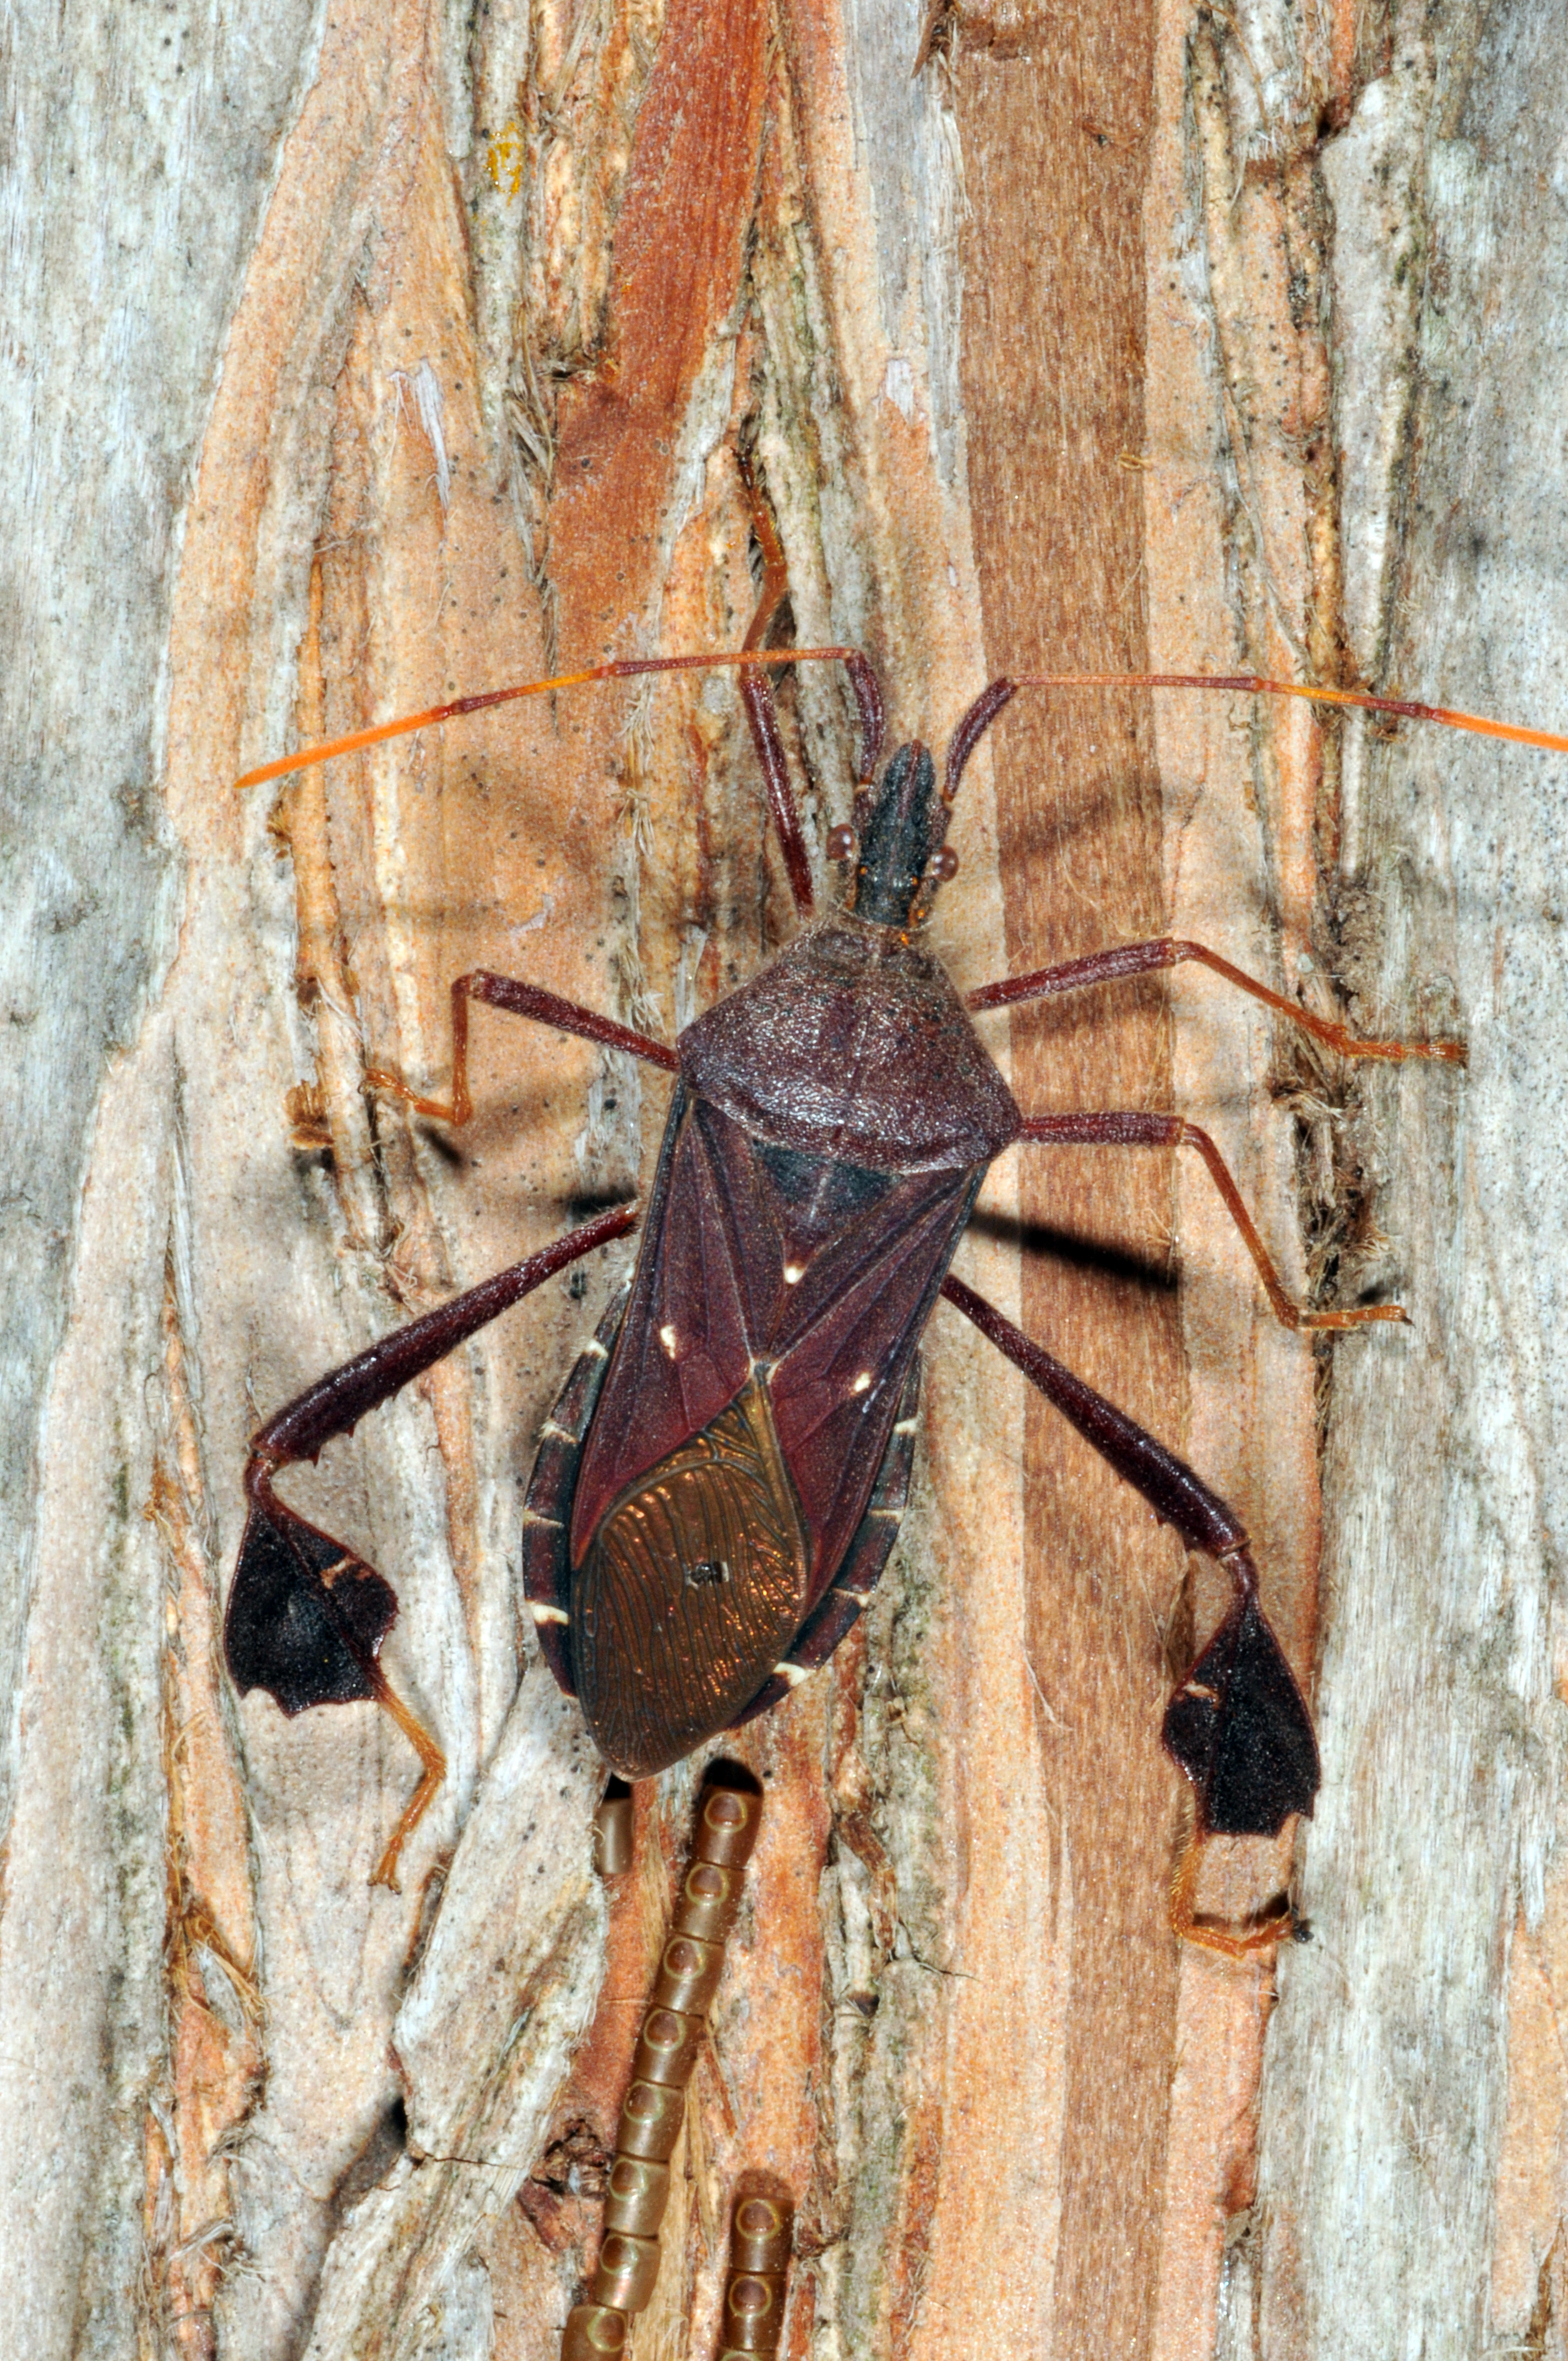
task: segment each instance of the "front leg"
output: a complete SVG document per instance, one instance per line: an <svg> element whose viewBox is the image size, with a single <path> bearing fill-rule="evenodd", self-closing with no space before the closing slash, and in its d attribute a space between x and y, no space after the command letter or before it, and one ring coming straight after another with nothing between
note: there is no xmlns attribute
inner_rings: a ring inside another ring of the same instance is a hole
<svg viewBox="0 0 1568 2361"><path fill-rule="evenodd" d="M368 1069L366 1082L408 1103L418 1115L459 1126L471 1120L473 1109L466 1074L469 1001L476 1000L621 1051L670 1071L678 1071L679 1060L674 1049L534 984L479 970L455 980L451 994L453 1047L451 1098L447 1101L422 1095L404 1081L385 1070Z"/></svg>
<svg viewBox="0 0 1568 2361"><path fill-rule="evenodd" d="M1040 971L1001 980L967 994L966 1006L978 1012L1103 984L1191 962L1200 963L1346 1058L1389 1061L1421 1060L1464 1064L1468 1052L1463 1040L1444 1039L1422 1043L1360 1038L1340 1024L1316 1016L1252 977L1207 947L1190 940L1164 938L1117 947Z"/></svg>
<svg viewBox="0 0 1568 2361"><path fill-rule="evenodd" d="M431 1803L445 1772L444 1757L437 1742L391 1689L378 1663L379 1649L397 1615L396 1593L374 1568L278 1499L272 1482L279 1470L305 1459L314 1462L328 1441L352 1432L357 1422L553 1275L633 1227L638 1209L621 1205L388 1336L319 1379L267 1422L252 1438L244 1483L250 1506L225 1613L225 1643L229 1672L241 1694L263 1686L289 1717L321 1704L370 1700L386 1710L420 1755L422 1776L371 1880L396 1889L400 1851Z"/></svg>
<svg viewBox="0 0 1568 2361"><path fill-rule="evenodd" d="M1163 1743L1195 1789L1195 1828L1171 1890L1170 1922L1178 1936L1237 1960L1291 1936L1297 1924L1288 1907L1244 1937L1201 1924L1194 1916L1193 1893L1199 1848L1212 1835L1277 1837L1292 1814L1310 1816L1320 1782L1319 1759L1309 1713L1293 1675L1260 1608L1257 1576L1245 1529L1231 1509L1183 1463L961 1281L949 1275L941 1290L1025 1376L1190 1547L1215 1558L1233 1581L1233 1606L1167 1706Z"/></svg>

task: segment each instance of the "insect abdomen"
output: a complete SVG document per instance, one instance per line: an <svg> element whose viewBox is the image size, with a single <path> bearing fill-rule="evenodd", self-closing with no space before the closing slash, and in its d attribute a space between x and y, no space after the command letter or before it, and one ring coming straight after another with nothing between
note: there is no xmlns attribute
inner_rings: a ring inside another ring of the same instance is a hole
<svg viewBox="0 0 1568 2361"><path fill-rule="evenodd" d="M568 1696L576 1694L568 1631L571 1582L568 1529L583 1446L601 1392L611 1351L623 1317L630 1289L630 1279L614 1293L592 1339L579 1356L543 1431L524 1505L522 1541L523 1589L543 1654L558 1685Z"/></svg>
<svg viewBox="0 0 1568 2361"><path fill-rule="evenodd" d="M612 1766L629 1779L648 1776L678 1759L733 1720L756 1694L799 1630L806 1603L810 1557L802 1521L774 1433L765 1384L759 1374L723 1412L659 1463L605 1514L571 1583L570 1642L576 1689L596 1741Z"/></svg>

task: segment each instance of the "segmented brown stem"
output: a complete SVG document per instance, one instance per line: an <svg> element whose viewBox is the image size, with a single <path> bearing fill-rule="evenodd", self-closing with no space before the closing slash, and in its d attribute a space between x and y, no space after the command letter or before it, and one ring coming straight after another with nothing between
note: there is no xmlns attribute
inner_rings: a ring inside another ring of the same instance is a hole
<svg viewBox="0 0 1568 2361"><path fill-rule="evenodd" d="M737 2200L732 2224L730 2259L722 2310L724 2345L718 2361L752 2361L777 2355L783 2330L787 2274L792 2247L793 2209L787 2202L751 2193Z"/></svg>
<svg viewBox="0 0 1568 2361"><path fill-rule="evenodd" d="M622 2107L606 2197L604 2234L588 2301L573 2308L565 2325L561 2361L604 2361L624 2350L630 2315L646 2308L652 2295L660 2257L657 2235L668 2196L669 2163L684 2118L685 2094L715 1990L761 1819L761 1794L710 1773L699 1803L695 1840L635 2049L630 2087ZM774 2346L740 2348L772 2352Z"/></svg>

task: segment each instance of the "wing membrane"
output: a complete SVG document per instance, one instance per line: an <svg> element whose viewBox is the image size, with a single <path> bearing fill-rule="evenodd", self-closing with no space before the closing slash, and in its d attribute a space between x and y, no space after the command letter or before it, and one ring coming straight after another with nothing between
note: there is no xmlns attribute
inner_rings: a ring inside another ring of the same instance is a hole
<svg viewBox="0 0 1568 2361"><path fill-rule="evenodd" d="M605 1517L572 1584L571 1632L576 1686L597 1741L613 1767L629 1779L648 1776L681 1757L742 1710L795 1636L805 1610L807 1562L805 1537L773 1427L765 1389L753 1378L736 1403L659 1465Z"/></svg>

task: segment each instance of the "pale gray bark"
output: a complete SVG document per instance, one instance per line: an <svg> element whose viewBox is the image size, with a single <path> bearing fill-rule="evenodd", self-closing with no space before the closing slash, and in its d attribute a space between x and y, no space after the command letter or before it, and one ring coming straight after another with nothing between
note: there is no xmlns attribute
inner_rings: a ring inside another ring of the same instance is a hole
<svg viewBox="0 0 1568 2361"><path fill-rule="evenodd" d="M157 1295L117 1273L98 1287L81 1261L81 1197L107 1076L143 1033L173 948L182 875L160 803L170 609L187 506L230 324L289 117L310 76L321 11L288 4L204 16L96 6L8 10L5 36L0 509L5 520L0 570L4 1016L5 1180L0 1185L0 1809L8 1836L2 1960L8 2135L0 2205L8 2333L22 2349L123 2355L134 2346L146 2107L163 2042L161 1793L156 1769L160 1579L138 1531L148 1463L140 1400L156 1356ZM83 1469L88 1508L63 1564L45 1548L38 1478L51 1377L70 1320L90 1323L127 1416L106 1447L106 1491ZM39 1854L19 1844L16 1817L28 1746L41 1737L59 1777ZM60 1584L72 1586L76 1645L51 1646ZM38 1731L28 1672L60 1682Z"/></svg>
<svg viewBox="0 0 1568 2361"><path fill-rule="evenodd" d="M1261 2349L1362 2357L1563 2349L1551 2213L1530 2229L1540 2280L1498 2317L1491 2287L1492 2243L1518 2192L1499 2180L1506 2121L1509 1943L1518 1919L1538 1936L1556 1882L1564 1793L1563 1543L1568 1498L1567 1171L1560 1136L1568 1097L1563 878L1568 860L1568 765L1453 735L1405 730L1396 749L1367 748L1345 840L1341 888L1357 983L1387 1005L1413 991L1434 1029L1456 1021L1471 1044L1468 1073L1436 1086L1407 1071L1367 1088L1364 1153L1381 1185L1376 1208L1414 1323L1387 1362L1344 1355L1337 1364L1328 1451L1324 1639L1318 1696L1326 1781L1301 1889L1318 1939L1285 1964L1266 2072L1257 2243ZM1360 533L1347 535L1354 656L1416 698L1563 728L1568 653L1568 214L1564 211L1567 56L1560 10L1522 5L1411 18L1327 161L1336 208L1336 338L1342 359L1338 419Z"/></svg>

